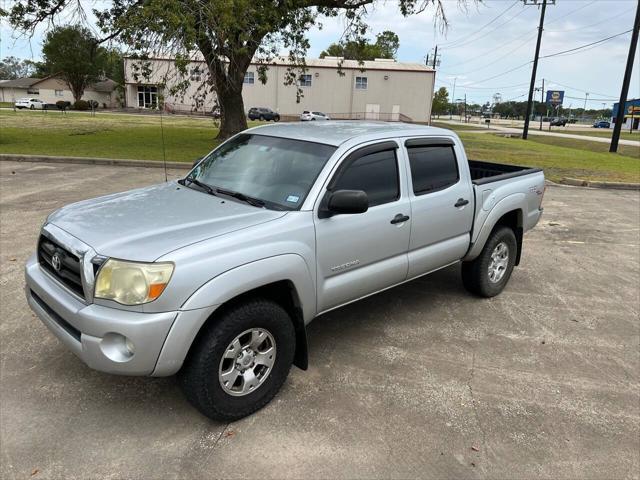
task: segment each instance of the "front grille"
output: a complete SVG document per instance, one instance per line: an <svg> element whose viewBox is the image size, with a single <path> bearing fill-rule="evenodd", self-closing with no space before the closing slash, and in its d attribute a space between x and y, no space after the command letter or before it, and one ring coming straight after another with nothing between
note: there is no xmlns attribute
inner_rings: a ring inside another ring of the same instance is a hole
<svg viewBox="0 0 640 480"><path fill-rule="evenodd" d="M74 327L65 320L59 315L50 307L32 290L30 290L30 293L35 302L44 310L48 313L51 318L57 323L66 331L78 341L81 341L81 332Z"/></svg>
<svg viewBox="0 0 640 480"><path fill-rule="evenodd" d="M73 292L81 297L85 297L82 283L80 259L75 255L54 241L41 234L38 245L38 260L42 268L52 275Z"/></svg>

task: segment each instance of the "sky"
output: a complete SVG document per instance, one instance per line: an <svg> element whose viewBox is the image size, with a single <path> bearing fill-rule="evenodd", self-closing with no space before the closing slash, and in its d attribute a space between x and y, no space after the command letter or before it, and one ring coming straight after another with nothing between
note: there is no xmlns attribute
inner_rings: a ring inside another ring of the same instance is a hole
<svg viewBox="0 0 640 480"><path fill-rule="evenodd" d="M405 18L399 12L396 1L386 0L368 8L367 21L371 28L371 37L384 30L394 30L401 40L397 60L401 62L424 62L428 53L431 57L436 44L441 61L436 73L436 88L445 86L453 99L453 86L455 82L455 98L467 97L468 103L486 103L498 92L504 100L525 101L530 79L540 13L540 7L524 4L522 0L486 0L481 3L467 0L468 8L462 8L459 0L444 0L444 9L449 23L444 33L434 22L434 8L430 7L421 14ZM583 107L587 97L587 108L610 107L619 97L631 36L630 32L584 49L540 60L537 75L537 88L545 79L545 89L565 90L565 107ZM632 29L637 0L556 0L556 4L547 6L540 56L551 55L602 40ZM30 40L16 37L8 25L4 22L0 27L0 58L11 55L23 58L40 59L43 28ZM308 56L314 58L331 43L339 40L344 30L344 19L322 19L323 29L315 28L308 33L311 45ZM636 55L629 98L640 98L640 50Z"/></svg>

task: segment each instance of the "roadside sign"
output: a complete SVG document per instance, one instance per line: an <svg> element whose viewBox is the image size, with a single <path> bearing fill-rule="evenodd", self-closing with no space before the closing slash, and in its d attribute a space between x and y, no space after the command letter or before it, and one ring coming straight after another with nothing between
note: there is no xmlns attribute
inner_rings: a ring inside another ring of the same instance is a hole
<svg viewBox="0 0 640 480"><path fill-rule="evenodd" d="M552 90L548 90L546 93L546 104L555 108L562 105L564 97L564 91Z"/></svg>

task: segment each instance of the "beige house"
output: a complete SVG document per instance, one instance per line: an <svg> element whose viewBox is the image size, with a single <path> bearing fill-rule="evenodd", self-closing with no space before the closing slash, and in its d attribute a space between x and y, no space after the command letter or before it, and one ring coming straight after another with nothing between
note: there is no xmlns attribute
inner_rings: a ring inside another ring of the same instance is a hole
<svg viewBox="0 0 640 480"><path fill-rule="evenodd" d="M56 76L51 76L42 79L34 78L24 78L13 80L0 81L0 101L5 102L15 102L17 99L26 97L37 98L48 104L55 104L58 100L73 102L73 96L66 83L60 78ZM107 78L106 80L98 82L86 88L82 97L83 100L96 100L101 106L105 105L110 108L118 106L117 83Z"/></svg>
<svg viewBox="0 0 640 480"><path fill-rule="evenodd" d="M307 59L307 72L299 78L298 83L303 92L300 102L296 101L296 86L283 85L287 69L287 60L275 60L269 66L267 83L263 85L258 78L258 64L252 64L245 75L243 90L244 105L246 110L252 107L269 107L283 115L299 115L304 110L321 111L334 118L363 118L387 120L409 120L427 122L430 117L435 77L435 70L418 63L403 63L385 59L378 59L361 64L352 60L343 60L341 68L344 75L340 75L338 65L341 60L335 56L322 59ZM178 75L172 58L154 58L144 61L124 58L126 106L134 108L156 108L161 95L166 110L180 112L210 112L215 106L215 96L206 83L208 74L204 61L194 60L188 68L188 78ZM173 94L172 87L188 79L188 88L185 93ZM149 71L148 77L143 77L142 70Z"/></svg>

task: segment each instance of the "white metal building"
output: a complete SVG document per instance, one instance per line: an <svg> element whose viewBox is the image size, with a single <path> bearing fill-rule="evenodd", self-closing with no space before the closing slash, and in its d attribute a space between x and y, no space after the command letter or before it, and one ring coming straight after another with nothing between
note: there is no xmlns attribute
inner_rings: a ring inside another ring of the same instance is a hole
<svg viewBox="0 0 640 480"><path fill-rule="evenodd" d="M266 85L259 81L256 63L250 66L244 80L243 93L245 110L254 107L269 107L283 115L298 115L304 110L321 111L334 118L363 118L387 120L411 120L425 123L430 117L435 77L435 70L418 63L403 63L385 59L378 59L361 64L352 60L344 60L341 69L344 75L338 74L338 57L328 57L324 59L310 59L306 61L308 69L298 80L303 93L300 103L296 102L296 86L284 86L287 63L284 59L276 60L269 65ZM215 104L215 94L206 91L211 88L203 84L209 74L204 62L196 60L190 64L187 79L177 74L172 58L154 58L143 61L125 57L125 86L126 106L134 108L156 108L161 95L165 108L170 111L189 111L210 112ZM172 94L172 87L185 80L189 81L189 86L184 94ZM151 72L145 77L140 73L143 69Z"/></svg>

